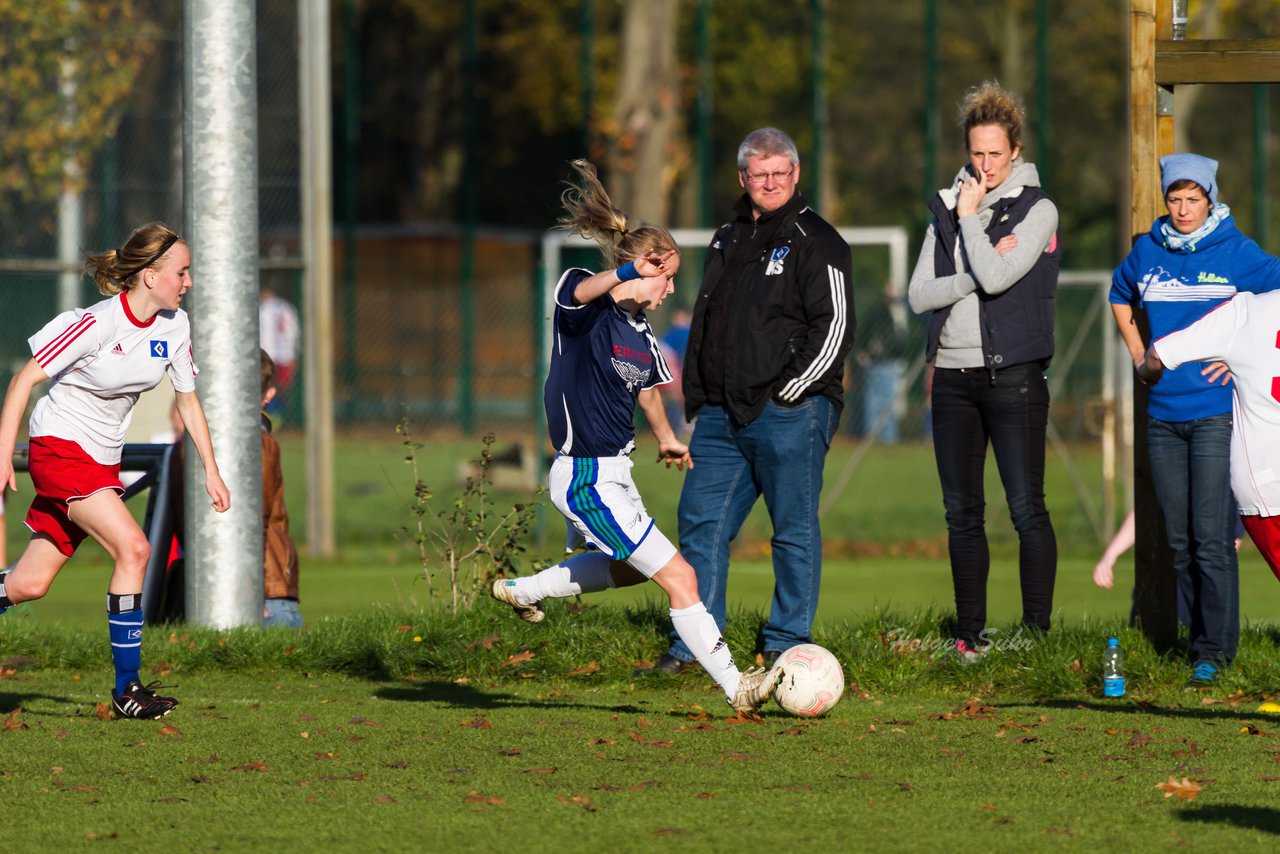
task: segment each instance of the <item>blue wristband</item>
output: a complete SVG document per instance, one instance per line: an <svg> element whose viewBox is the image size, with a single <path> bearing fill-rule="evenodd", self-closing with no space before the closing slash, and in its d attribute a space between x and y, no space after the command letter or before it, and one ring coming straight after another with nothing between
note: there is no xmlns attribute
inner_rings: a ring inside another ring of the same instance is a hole
<svg viewBox="0 0 1280 854"><path fill-rule="evenodd" d="M637 271L633 260L623 265L617 268L616 273L621 283L627 281L642 277Z"/></svg>

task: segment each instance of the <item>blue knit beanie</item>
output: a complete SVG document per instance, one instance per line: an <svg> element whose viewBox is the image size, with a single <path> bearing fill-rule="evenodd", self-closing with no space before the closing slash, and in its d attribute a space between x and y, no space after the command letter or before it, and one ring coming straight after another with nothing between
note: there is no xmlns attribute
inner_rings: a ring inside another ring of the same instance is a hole
<svg viewBox="0 0 1280 854"><path fill-rule="evenodd" d="M1171 184L1181 180L1192 180L1207 192L1211 207L1217 204L1218 188L1216 181L1217 161L1200 155L1189 153L1179 153L1160 157L1162 195L1167 195Z"/></svg>

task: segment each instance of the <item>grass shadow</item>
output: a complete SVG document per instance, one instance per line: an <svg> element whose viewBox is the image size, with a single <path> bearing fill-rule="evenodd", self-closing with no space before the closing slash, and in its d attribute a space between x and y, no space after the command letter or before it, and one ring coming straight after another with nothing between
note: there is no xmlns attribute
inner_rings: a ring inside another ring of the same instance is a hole
<svg viewBox="0 0 1280 854"><path fill-rule="evenodd" d="M380 699L404 702L435 703L473 710L486 710L520 708L568 708L591 709L622 714L636 714L646 711L631 705L603 705L581 702L571 695L531 700L510 694L481 691L469 685L462 685L451 682L425 682L408 685L383 686L374 693Z"/></svg>
<svg viewBox="0 0 1280 854"><path fill-rule="evenodd" d="M60 707L83 705L71 697L40 693L25 693L9 690L0 693L0 715L8 715L16 709L22 709L24 715L35 716L44 716L64 718L68 716L65 711L45 710L39 707L30 706L31 700L48 701Z"/></svg>
<svg viewBox="0 0 1280 854"><path fill-rule="evenodd" d="M1221 804L1188 809L1177 812L1178 819L1187 822L1197 822L1223 824L1273 834L1280 834L1280 809L1232 804Z"/></svg>
<svg viewBox="0 0 1280 854"><path fill-rule="evenodd" d="M1172 708L1137 702L1110 702L1083 700L1044 700L1040 701L988 702L994 707L1011 709L1020 708L1031 710L1056 709L1088 710L1113 714L1127 714L1196 720L1269 721L1275 716L1245 709L1226 706L1205 706L1190 708ZM1280 729L1280 719L1276 719L1276 725Z"/></svg>

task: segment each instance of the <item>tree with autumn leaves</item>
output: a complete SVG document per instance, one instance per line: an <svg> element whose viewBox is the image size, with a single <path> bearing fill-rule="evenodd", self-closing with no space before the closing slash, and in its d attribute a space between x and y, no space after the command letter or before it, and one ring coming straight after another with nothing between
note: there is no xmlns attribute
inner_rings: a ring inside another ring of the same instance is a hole
<svg viewBox="0 0 1280 854"><path fill-rule="evenodd" d="M17 212L50 204L71 182L78 191L85 180L85 166L113 132L145 63L153 52L156 29L143 3L133 0L0 0L0 90L6 94L0 105L0 214L10 221Z"/></svg>

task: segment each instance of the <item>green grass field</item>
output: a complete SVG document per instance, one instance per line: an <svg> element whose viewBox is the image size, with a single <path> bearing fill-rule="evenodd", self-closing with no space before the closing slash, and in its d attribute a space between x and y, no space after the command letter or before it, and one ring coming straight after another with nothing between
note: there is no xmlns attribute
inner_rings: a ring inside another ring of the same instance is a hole
<svg viewBox="0 0 1280 854"><path fill-rule="evenodd" d="M965 845L996 850L1101 846L1139 850L1186 846L1217 850L1271 843L1279 831L1280 717L1257 709L1280 688L1280 587L1249 544L1241 552L1241 602L1247 626L1237 664L1208 695L1182 692L1188 665L1176 654L1160 655L1126 625L1132 561L1121 561L1114 591L1096 589L1089 574L1101 548L1060 464L1050 470L1052 508L1061 546L1054 632L965 667L930 644L945 637L952 596L932 450L922 445L875 450L824 519L827 552L816 638L840 657L851 688L828 718L803 722L770 705L759 721L732 721L716 688L699 670L674 678L631 674L665 649L666 616L655 589L645 586L549 605L547 622L531 627L488 600L457 616L426 605L422 569L394 531L412 519L402 497L413 488L396 442L343 442L337 468L339 556L302 559L302 610L309 626L300 633L151 626L144 641L144 678L172 684L183 705L164 723L103 720L110 678L102 610L109 565L97 547L86 547L43 599L0 619L0 811L4 851L101 850L102 844L177 851L254 851L320 847L336 851L661 850L735 851L765 846L924 850ZM741 538L731 571L729 644L744 665L771 595L767 517L757 511ZM1016 546L997 482L992 480L990 616L998 638L1019 639ZM673 534L679 475L652 464L641 446L636 478L654 516ZM422 476L448 504L458 462L478 453L479 443L431 441ZM1116 701L1099 697L1098 660L1109 634L1119 634L1129 656L1130 697ZM286 479L295 520L302 521L301 443L286 436ZM562 523L548 511L536 555L555 557ZM838 444L830 457L829 484L854 449ZM16 539L21 512L6 520ZM923 640L918 650L894 641Z"/></svg>

